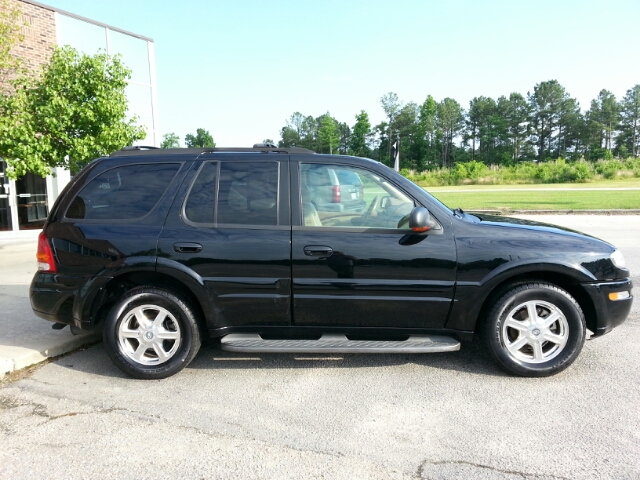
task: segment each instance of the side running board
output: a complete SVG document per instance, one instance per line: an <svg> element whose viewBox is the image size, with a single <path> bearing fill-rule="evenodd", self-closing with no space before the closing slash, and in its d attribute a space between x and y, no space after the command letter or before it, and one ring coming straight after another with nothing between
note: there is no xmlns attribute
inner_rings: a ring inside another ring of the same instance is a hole
<svg viewBox="0 0 640 480"><path fill-rule="evenodd" d="M324 334L319 340L297 340L293 339L279 340L263 339L259 334L231 334L221 338L221 348L228 351L239 352L316 353L431 353L456 351L460 349L460 342L452 338L444 336L412 336L403 341L357 340L349 340L346 336L338 334Z"/></svg>

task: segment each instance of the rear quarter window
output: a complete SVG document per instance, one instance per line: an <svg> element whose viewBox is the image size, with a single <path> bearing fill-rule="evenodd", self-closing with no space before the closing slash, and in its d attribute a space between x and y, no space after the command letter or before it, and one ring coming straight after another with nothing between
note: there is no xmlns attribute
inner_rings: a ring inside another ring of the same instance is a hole
<svg viewBox="0 0 640 480"><path fill-rule="evenodd" d="M341 185L361 185L362 183L358 174L355 172L348 170L336 170L337 176Z"/></svg>
<svg viewBox="0 0 640 480"><path fill-rule="evenodd" d="M142 164L126 165L113 168L102 173L87 183L76 196L68 208L65 217L72 219L97 220L131 220L143 217L153 210L180 168L180 164L174 163L155 163L153 164Z"/></svg>

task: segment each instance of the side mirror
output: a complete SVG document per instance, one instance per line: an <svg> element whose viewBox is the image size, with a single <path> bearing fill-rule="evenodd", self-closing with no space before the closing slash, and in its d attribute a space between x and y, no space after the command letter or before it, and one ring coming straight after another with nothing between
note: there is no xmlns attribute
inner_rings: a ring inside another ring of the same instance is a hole
<svg viewBox="0 0 640 480"><path fill-rule="evenodd" d="M409 220L409 226L414 232L421 233L430 230L431 226L431 221L429 211L424 207L419 206L414 208L411 212Z"/></svg>

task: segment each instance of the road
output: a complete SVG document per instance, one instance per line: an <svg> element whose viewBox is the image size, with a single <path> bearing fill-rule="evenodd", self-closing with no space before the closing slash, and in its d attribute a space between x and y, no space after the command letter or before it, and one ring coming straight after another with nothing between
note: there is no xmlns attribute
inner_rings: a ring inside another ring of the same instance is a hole
<svg viewBox="0 0 640 480"><path fill-rule="evenodd" d="M607 336L588 341L576 363L560 375L544 379L520 379L503 374L475 345L463 345L461 352L429 355L355 355L233 354L211 347L204 348L192 364L177 376L161 381L141 381L128 378L111 363L101 344L66 356L0 389L0 478L40 478L306 478L551 479L640 478L640 304L637 300L629 320ZM617 244L625 254L636 284L640 286L640 216L562 216L529 217L577 228Z"/></svg>

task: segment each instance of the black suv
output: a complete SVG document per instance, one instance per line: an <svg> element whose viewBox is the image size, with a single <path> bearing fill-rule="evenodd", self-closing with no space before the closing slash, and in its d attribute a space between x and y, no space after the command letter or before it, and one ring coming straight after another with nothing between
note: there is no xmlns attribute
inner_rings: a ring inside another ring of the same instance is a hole
<svg viewBox="0 0 640 480"><path fill-rule="evenodd" d="M38 267L29 294L34 312L44 319L103 334L106 348L116 365L135 378L165 378L187 366L197 353L205 335L220 339L222 349L243 352L330 352L417 353L454 351L478 333L493 358L507 371L522 376L544 376L560 372L575 360L583 345L588 328L597 337L623 322L630 312L632 284L621 253L608 243L573 231L522 220L476 215L448 208L419 187L379 162L361 158L317 154L303 149L282 149L259 145L248 149L127 149L93 161L73 179L53 207L38 242ZM328 202L313 175L338 171L352 186L340 191L341 200L364 204L358 208L325 208Z"/></svg>

